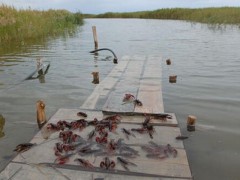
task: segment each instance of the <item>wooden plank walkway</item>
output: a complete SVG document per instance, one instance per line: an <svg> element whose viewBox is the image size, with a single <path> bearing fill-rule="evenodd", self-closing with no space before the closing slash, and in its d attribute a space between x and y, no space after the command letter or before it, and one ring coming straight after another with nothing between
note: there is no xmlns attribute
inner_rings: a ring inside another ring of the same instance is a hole
<svg viewBox="0 0 240 180"><path fill-rule="evenodd" d="M162 59L159 57L152 57L135 56L131 57L124 57L119 63L101 83L97 86L92 94L85 102L80 108L96 109L113 112L134 112L153 113L157 113L164 112L164 108L163 104L161 83L162 79L161 62ZM122 100L125 93L129 93L135 95L138 100L144 100L142 107L135 107L131 104L126 104L122 105Z"/></svg>
<svg viewBox="0 0 240 180"><path fill-rule="evenodd" d="M52 133L48 139L43 138L45 126L30 142L38 144L27 151L16 156L0 174L0 179L16 179L20 180L35 179L87 179L91 180L96 179L134 179L161 179L165 180L186 179L192 179L191 173L185 149L182 141L176 140L176 137L181 134L175 114L171 113L164 113L162 96L161 79L162 75L161 68L161 58L157 57L149 57L134 56L130 57L124 57L119 63L102 82L98 84L93 92L79 109L59 109L51 118L48 123L57 123L60 119L69 122L79 119L77 112L81 111L87 113L86 121L92 121L95 117L99 120L103 119L111 114L117 114L121 116L121 121L115 132L108 132L108 139L114 139L115 140L122 139L124 144L133 149L138 155L134 158L128 159L138 166L129 166L129 170L125 170L117 161L117 154L108 154L109 158L117 163L113 170L104 170L99 167L100 163L107 154L80 155L76 152L71 156L66 164L60 165L55 163L56 159L54 152L55 144L59 142L59 132ZM149 141L165 147L169 145L177 150L177 157L170 156L164 159L152 158L148 158L143 146L150 146ZM146 133L140 134L136 132L132 132L134 136L127 136L122 131L123 128L129 130L136 128L141 128L146 115L154 118L149 122L154 128L153 139ZM123 104L122 100L126 92L135 95L144 105L140 107L136 106L132 103ZM95 128L92 126L88 126L81 131L76 130L72 131L86 140L89 134ZM84 168L80 166L74 161L77 157L86 159L93 164L94 168ZM169 115L164 119L159 119L154 115L165 115ZM98 147L94 140L92 141L94 149Z"/></svg>

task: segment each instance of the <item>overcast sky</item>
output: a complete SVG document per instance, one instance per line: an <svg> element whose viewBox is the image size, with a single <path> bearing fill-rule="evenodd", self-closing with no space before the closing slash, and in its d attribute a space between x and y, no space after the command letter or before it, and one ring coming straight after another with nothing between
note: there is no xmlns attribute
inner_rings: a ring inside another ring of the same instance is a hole
<svg viewBox="0 0 240 180"><path fill-rule="evenodd" d="M177 7L184 8L214 7L231 6L235 6L240 7L240 0L0 0L0 4L1 3L9 5L12 5L17 8L25 9L31 7L31 9L43 10L52 9L66 9L73 12L79 11L83 13L87 13L96 14L107 12L127 12L147 10L154 10L164 8L173 8Z"/></svg>

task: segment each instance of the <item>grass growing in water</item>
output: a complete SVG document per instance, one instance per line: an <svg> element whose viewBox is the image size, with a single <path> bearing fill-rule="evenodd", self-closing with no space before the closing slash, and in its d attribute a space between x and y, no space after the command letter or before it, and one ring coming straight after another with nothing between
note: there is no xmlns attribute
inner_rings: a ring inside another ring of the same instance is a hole
<svg viewBox="0 0 240 180"><path fill-rule="evenodd" d="M194 22L198 22L210 24L235 24L240 25L240 8L238 7L222 7L220 8L201 8L195 9L179 8L165 9L161 9L153 11L146 11L127 13L111 13L111 12L94 16L96 18L135 18L156 19L166 19L181 20L185 20Z"/></svg>
<svg viewBox="0 0 240 180"><path fill-rule="evenodd" d="M71 13L65 10L56 10L40 11L28 9L26 10L18 10L13 7L8 6L4 5L0 5L0 41L1 45L4 44L8 44L14 42L24 43L24 41L29 41L27 40L32 39L45 38L51 36L55 36L64 32L68 29L74 28L77 25L83 24L83 18L81 13Z"/></svg>

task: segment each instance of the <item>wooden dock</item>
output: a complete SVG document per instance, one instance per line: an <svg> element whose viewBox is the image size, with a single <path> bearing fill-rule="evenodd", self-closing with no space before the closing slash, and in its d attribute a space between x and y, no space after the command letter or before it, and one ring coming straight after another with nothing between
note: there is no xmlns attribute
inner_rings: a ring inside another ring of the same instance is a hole
<svg viewBox="0 0 240 180"><path fill-rule="evenodd" d="M56 143L59 142L59 132L53 133L48 139L44 139L41 131L30 141L37 144L29 150L16 156L0 174L0 180L5 179L28 180L32 179L36 180L49 179L82 179L86 180L129 179L137 180L142 179L161 179L165 180L186 179L193 179L191 173L185 149L181 140L177 140L176 137L181 134L176 117L174 113L165 113L163 104L161 83L162 81L162 61L161 57L144 56L126 56L121 59L119 63L113 69L107 77L98 84L93 92L80 108L72 109L59 109L50 119L48 123L56 123L60 120L72 121L80 118L76 115L79 111L87 113L86 121L90 121L96 118L100 120L112 114L116 114L120 115L122 119L115 132L108 132L108 139L117 139L121 138L127 146L135 150L139 154L134 158L127 159L135 164L134 166L128 166L128 171L117 162L117 156L113 154L108 154L109 158L116 163L114 169L102 169L99 165L105 156L88 155L84 156L77 153L71 156L68 162L64 164L57 164L53 149ZM169 145L178 151L176 156L169 155L169 157L163 158L150 158L146 156L146 153L142 147L149 144L149 140L163 147ZM135 137L131 136L127 137L122 131L123 127L128 130L141 127L146 117L154 115L169 115L164 119L153 118L150 123L154 128L153 139L146 133L141 134L134 133ZM126 93L132 94L144 104L141 106L136 106L132 103L123 103L123 98ZM86 159L93 164L94 168L85 168L80 166L73 160L80 157ZM89 126L81 131L74 130L75 133L86 139L94 127Z"/></svg>

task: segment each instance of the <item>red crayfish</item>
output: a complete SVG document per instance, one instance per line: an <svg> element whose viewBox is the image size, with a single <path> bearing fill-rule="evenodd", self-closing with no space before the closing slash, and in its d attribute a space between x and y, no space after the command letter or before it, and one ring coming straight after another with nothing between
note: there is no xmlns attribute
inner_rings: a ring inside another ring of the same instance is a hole
<svg viewBox="0 0 240 180"><path fill-rule="evenodd" d="M108 170L109 169L113 169L115 166L115 162L111 160L107 157L105 157L103 161L100 163L100 167Z"/></svg>

